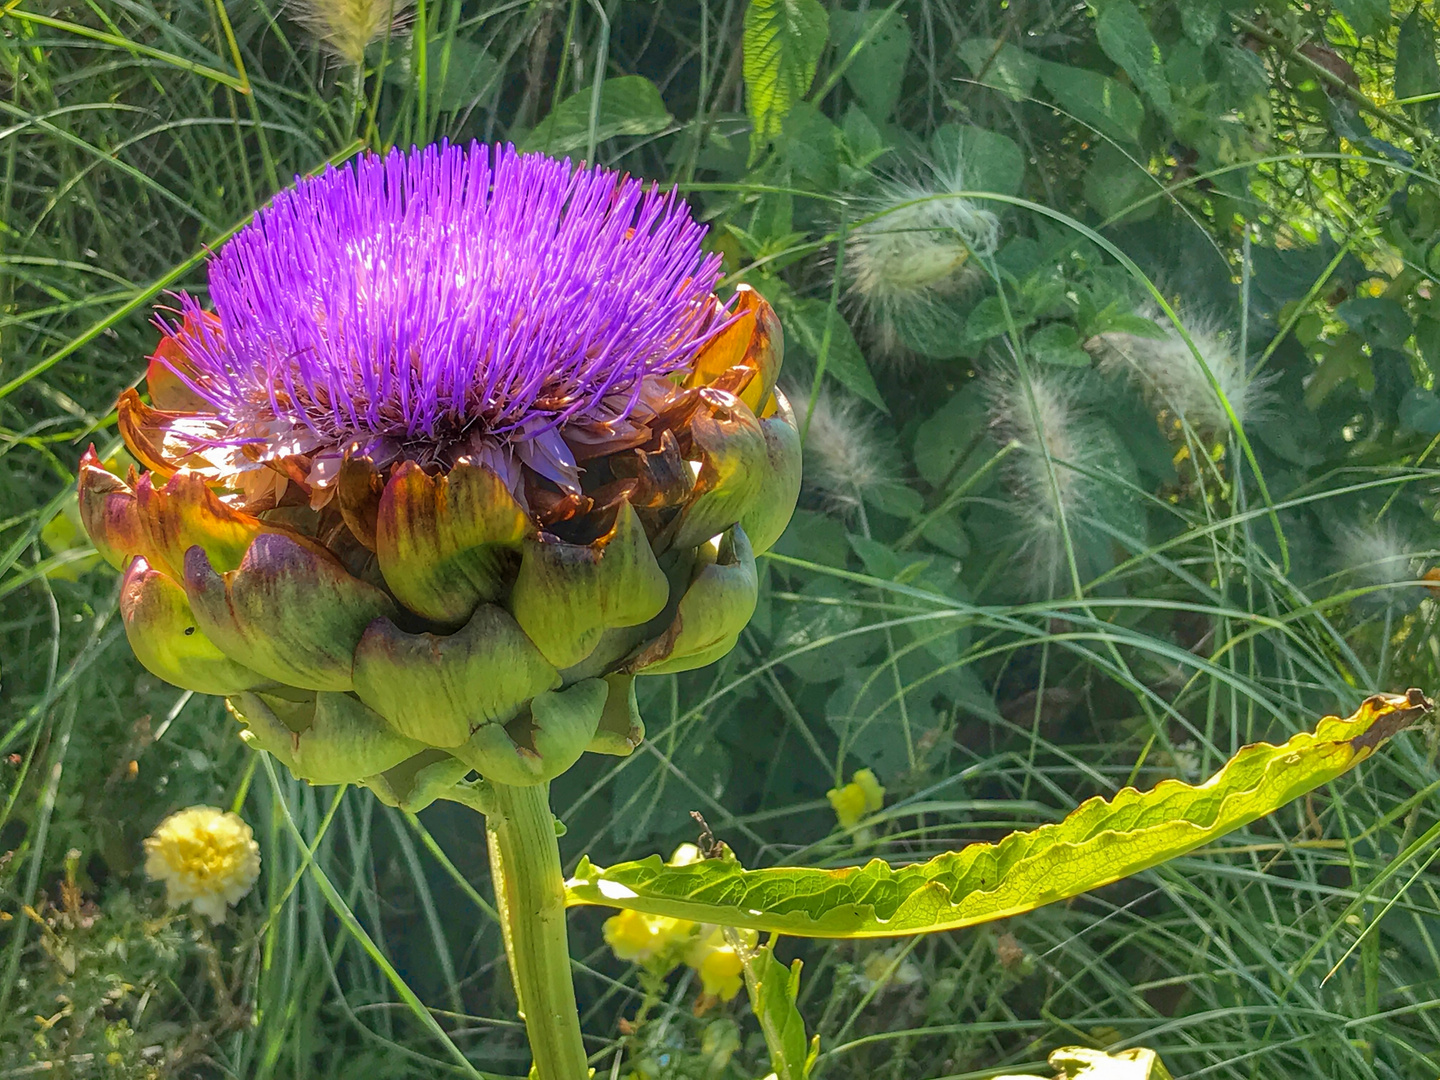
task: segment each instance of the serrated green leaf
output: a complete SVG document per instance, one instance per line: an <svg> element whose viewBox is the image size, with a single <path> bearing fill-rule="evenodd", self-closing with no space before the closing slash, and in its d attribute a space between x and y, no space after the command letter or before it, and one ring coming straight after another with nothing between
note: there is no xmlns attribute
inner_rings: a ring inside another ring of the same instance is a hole
<svg viewBox="0 0 1440 1080"><path fill-rule="evenodd" d="M838 169L844 138L842 131L812 104L799 101L782 124L783 135L779 145L793 175L808 182L819 190L832 190L838 185Z"/></svg>
<svg viewBox="0 0 1440 1080"><path fill-rule="evenodd" d="M769 141L779 134L784 120L793 106L808 92L828 37L828 14L818 0L752 0L745 13L743 33L743 74L747 92L747 104L752 121L751 148L752 161Z"/></svg>
<svg viewBox="0 0 1440 1080"><path fill-rule="evenodd" d="M712 923L801 936L859 938L955 929L1014 915L1097 888L1189 852L1255 820L1340 775L1369 756L1390 737L1427 714L1433 706L1417 689L1405 695L1373 695L1348 719L1326 716L1312 733L1299 733L1279 747L1260 742L1243 748L1213 778L1196 787L1170 779L1143 793L1127 787L1110 799L1090 798L1061 822L1013 834L996 843L976 843L925 862L894 868L877 859L863 866L830 870L783 867L747 871L732 856L667 867L658 856L602 869L583 859L566 888L569 905L595 904Z"/></svg>
<svg viewBox="0 0 1440 1080"><path fill-rule="evenodd" d="M622 136L642 136L656 134L669 126L674 118L667 110L655 85L643 76L624 76L605 80L601 86L601 100L596 119L595 143ZM589 142L593 87L589 87L563 100L521 143L521 150L563 155L586 149Z"/></svg>
<svg viewBox="0 0 1440 1080"><path fill-rule="evenodd" d="M1040 79L1059 105L1082 123L1122 142L1137 144L1145 110L1135 93L1114 79L1090 70L1046 61L1040 62Z"/></svg>

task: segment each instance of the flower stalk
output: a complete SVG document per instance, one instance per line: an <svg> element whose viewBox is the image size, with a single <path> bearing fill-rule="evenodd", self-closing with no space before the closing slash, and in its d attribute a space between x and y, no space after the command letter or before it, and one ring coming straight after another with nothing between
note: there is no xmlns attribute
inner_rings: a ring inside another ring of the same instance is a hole
<svg viewBox="0 0 1440 1080"><path fill-rule="evenodd" d="M588 1072L570 966L565 917L564 877L561 868L555 822L548 801L549 784L520 787L493 783L491 808L487 814L487 838L495 895L514 986L533 1056L532 1076L537 1080L584 1080Z"/></svg>
<svg viewBox="0 0 1440 1080"><path fill-rule="evenodd" d="M147 371L148 402L133 388L118 402L120 432L143 471L115 476L91 449L80 465L79 517L100 555L122 573L120 612L138 660L175 686L225 697L245 740L312 784L361 783L387 804L414 813L443 798L484 813L509 963L533 1048L536 1080L582 1080L588 1075L567 951L563 882L547 783L591 753L626 757L644 738L635 680L702 667L729 653L754 610L760 585L755 559L783 533L799 494L801 446L792 410L777 387L784 342L773 309L750 287L719 297L720 257L703 249L704 227L680 198L611 171L475 144L369 156L283 191L209 263L210 309L183 295Z"/></svg>

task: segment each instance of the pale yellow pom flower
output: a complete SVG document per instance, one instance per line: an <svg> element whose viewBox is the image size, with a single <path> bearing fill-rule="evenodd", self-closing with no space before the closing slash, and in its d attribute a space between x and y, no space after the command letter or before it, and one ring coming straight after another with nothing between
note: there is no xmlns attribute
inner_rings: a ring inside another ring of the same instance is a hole
<svg viewBox="0 0 1440 1080"><path fill-rule="evenodd" d="M167 904L176 909L189 902L195 912L218 924L225 920L228 908L249 893L260 872L260 854L251 829L238 815L207 806L194 806L167 816L144 842L146 854L145 870L150 879L165 883Z"/></svg>

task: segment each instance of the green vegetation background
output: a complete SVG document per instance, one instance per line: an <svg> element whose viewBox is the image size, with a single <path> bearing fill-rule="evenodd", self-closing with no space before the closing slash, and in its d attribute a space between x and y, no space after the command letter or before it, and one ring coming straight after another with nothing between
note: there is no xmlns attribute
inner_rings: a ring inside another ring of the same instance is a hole
<svg viewBox="0 0 1440 1080"><path fill-rule="evenodd" d="M645 682L650 741L633 758L587 760L554 786L566 857L612 862L694 839L693 809L751 865L912 859L1058 817L1086 796L1172 776L1202 778L1244 742L1285 736L1378 690L1437 684L1436 603L1420 579L1437 561L1440 328L1440 80L1433 4L1214 0L823 5L819 0L450 0L409 6L397 35L324 45L324 21L390 13L363 0L14 2L0 19L0 1076L383 1078L520 1074L527 1056L505 980L478 819L449 804L407 818L359 792L308 788L257 766L219 702L161 686L132 659L115 611L115 576L93 559L74 518L74 466L86 444L117 448L112 405L156 342L147 314L173 288L203 289L204 253L289 178L370 147L478 138L582 156L681 187L707 221L731 276L765 292L786 324L788 382L811 425L802 509L767 567L760 611L734 654L708 670ZM1434 753L1414 735L1351 776L1214 847L1070 903L986 928L887 943L783 942L807 963L800 1007L823 1040L816 1075L906 1080L1022 1071L1058 1044L1155 1047L1177 1077L1431 1079L1440 1074L1440 910ZM692 975L648 980L603 946L600 911L571 919L584 1022L600 1077L744 1078L767 1071L756 1025L741 1002L699 1009ZM238 808L255 827L265 862L260 886L213 932L166 910L140 870L140 841L167 812L198 802ZM896 205L933 194L943 206L996 214L999 242L937 272L961 232ZM1203 421L1191 353L1154 307L1153 282L1233 395L1230 427ZM884 810L841 829L825 795L864 766L887 786ZM415 1017L375 960L380 953L433 1012L458 1055ZM323 874L368 934L367 945L321 896ZM1106 363L1106 343L1129 343L1141 363ZM897 259L876 254L896 221Z"/></svg>

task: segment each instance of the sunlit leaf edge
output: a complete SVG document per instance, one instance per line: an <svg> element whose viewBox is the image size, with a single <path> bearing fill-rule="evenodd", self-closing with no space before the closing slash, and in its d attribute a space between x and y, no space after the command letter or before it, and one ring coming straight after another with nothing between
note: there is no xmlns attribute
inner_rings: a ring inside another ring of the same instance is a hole
<svg viewBox="0 0 1440 1080"><path fill-rule="evenodd" d="M745 869L732 856L667 867L658 856L601 869L583 858L566 888L569 905L603 905L692 920L800 936L861 938L955 929L1014 915L1097 888L1191 851L1274 810L1338 776L1371 755L1380 744L1430 711L1432 704L1418 689L1403 695L1379 694L1367 698L1351 718L1323 717L1314 731L1296 735L1279 747L1262 742L1243 747L1220 771L1199 786L1168 779L1146 793L1127 787L1111 798L1092 797L1060 822L1012 834L995 843L976 843L918 864L893 867L878 859L858 867Z"/></svg>

